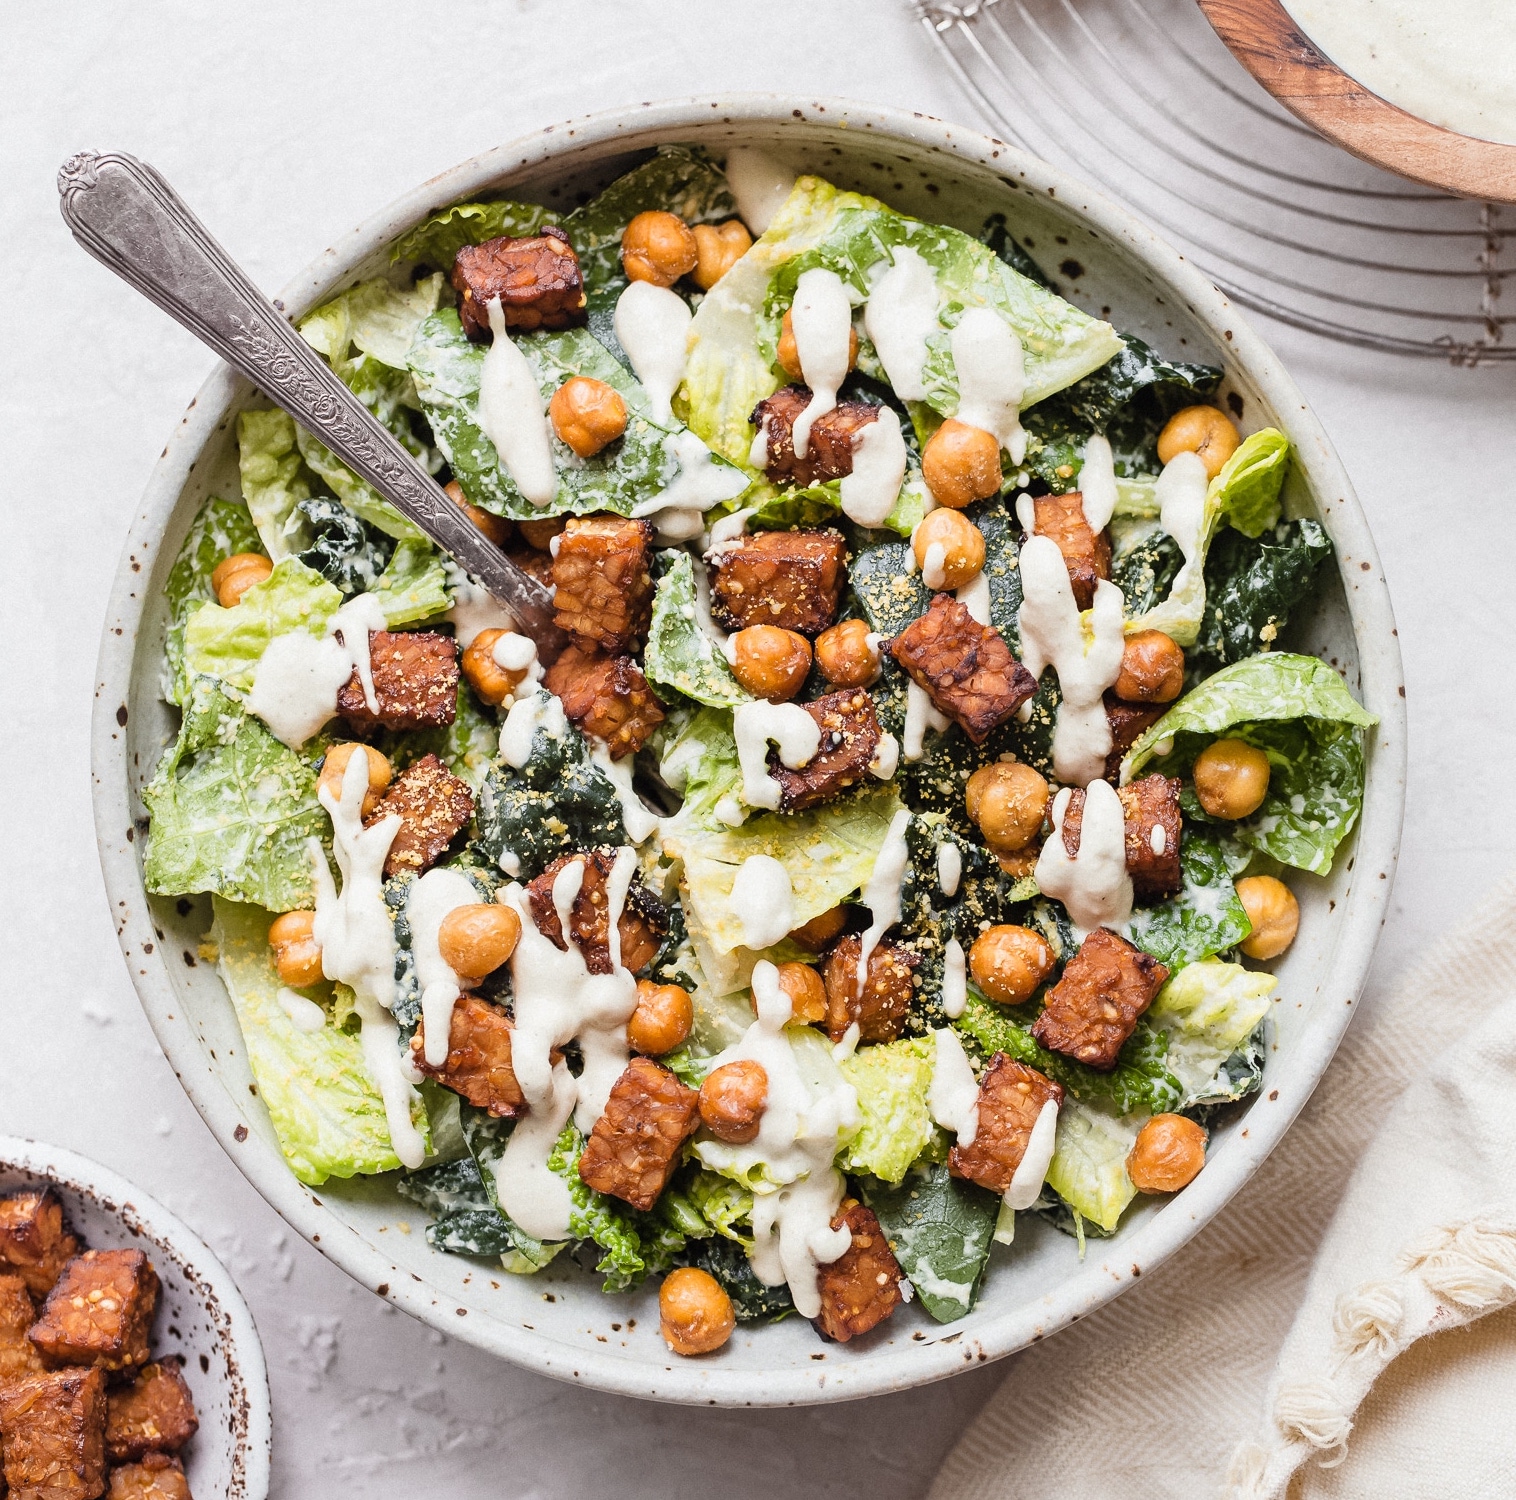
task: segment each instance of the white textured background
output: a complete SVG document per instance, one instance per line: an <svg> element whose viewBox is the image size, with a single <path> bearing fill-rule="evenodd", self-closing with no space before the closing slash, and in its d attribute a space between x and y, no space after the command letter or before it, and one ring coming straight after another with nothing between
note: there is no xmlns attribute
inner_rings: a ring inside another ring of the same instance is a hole
<svg viewBox="0 0 1516 1500"><path fill-rule="evenodd" d="M263 1333L274 1388L276 1495L574 1500L583 1495L738 1500L792 1494L889 1500L922 1494L941 1456L998 1379L988 1368L922 1391L826 1410L724 1415L602 1398L507 1367L410 1322L298 1242L234 1170L181 1094L138 1008L112 935L96 864L89 802L88 731L97 632L127 515L168 433L210 366L203 348L73 246L55 210L54 171L77 148L130 149L161 168L262 286L275 290L338 234L413 184L480 150L570 115L661 97L763 87L844 95L977 123L899 0L539 0L194 4L164 0L0 7L0 588L1 754L7 970L0 982L0 1131L51 1140L105 1160L170 1205L203 1235L238 1277ZM1372 520L1398 610L1411 714L1410 806L1396 899L1375 972L1388 976L1510 866L1516 819L1516 705L1509 634L1516 535L1516 370L1463 370L1355 353L1267 327L1338 445Z"/></svg>

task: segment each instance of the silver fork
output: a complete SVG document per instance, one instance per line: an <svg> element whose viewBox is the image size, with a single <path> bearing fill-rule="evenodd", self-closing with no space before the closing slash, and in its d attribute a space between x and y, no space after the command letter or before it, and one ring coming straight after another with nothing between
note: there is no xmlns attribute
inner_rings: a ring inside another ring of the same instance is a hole
<svg viewBox="0 0 1516 1500"><path fill-rule="evenodd" d="M547 660L559 652L566 638L553 623L552 592L508 558L476 528L407 451L344 384L236 264L156 169L127 154L82 152L68 159L57 176L61 210L78 244L202 340L322 442L507 607Z"/></svg>

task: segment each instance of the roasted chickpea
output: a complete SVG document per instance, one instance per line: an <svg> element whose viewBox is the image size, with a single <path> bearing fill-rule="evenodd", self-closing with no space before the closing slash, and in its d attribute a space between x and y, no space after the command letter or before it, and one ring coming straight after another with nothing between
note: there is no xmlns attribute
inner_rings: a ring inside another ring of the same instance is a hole
<svg viewBox="0 0 1516 1500"><path fill-rule="evenodd" d="M991 433L954 419L947 419L929 440L922 454L922 476L938 505L960 510L975 501L998 494L1002 483L999 443Z"/></svg>
<svg viewBox="0 0 1516 1500"><path fill-rule="evenodd" d="M1192 451L1200 457L1210 478L1215 478L1241 443L1241 437L1235 424L1217 408L1207 405L1197 405L1180 409L1166 424L1159 436L1157 450L1160 461L1166 464L1181 451Z"/></svg>
<svg viewBox="0 0 1516 1500"><path fill-rule="evenodd" d="M812 649L808 640L797 632L770 625L756 625L738 631L731 638L731 661L733 673L742 686L756 697L778 702L790 700L801 690L809 673L812 657Z"/></svg>
<svg viewBox="0 0 1516 1500"><path fill-rule="evenodd" d="M827 997L825 985L819 972L808 964L792 961L777 965L778 988L790 999L794 1021L806 1024L816 1024L825 1017L827 1005Z"/></svg>
<svg viewBox="0 0 1516 1500"><path fill-rule="evenodd" d="M659 1292L660 1329L672 1352L682 1356L692 1356L712 1352L726 1343L735 1328L735 1315L730 1297L712 1275L697 1267L683 1267L673 1271L664 1279Z"/></svg>
<svg viewBox="0 0 1516 1500"><path fill-rule="evenodd" d="M780 336L776 351L777 362L792 380L799 381L805 379L793 330L792 314L787 309L782 319ZM849 370L856 365L858 353L858 340L856 329L849 328Z"/></svg>
<svg viewBox="0 0 1516 1500"><path fill-rule="evenodd" d="M273 565L267 557L257 553L238 553L225 558L214 570L211 576L211 584L220 605L229 608L238 604L247 590L269 577L273 570Z"/></svg>
<svg viewBox="0 0 1516 1500"><path fill-rule="evenodd" d="M362 750L368 758L368 786L363 799L362 812L365 817L372 813L392 778L392 768L387 758L375 748L351 743L335 745L326 752L319 779L319 785L326 788L335 801L341 801L345 774L354 751Z"/></svg>
<svg viewBox="0 0 1516 1500"><path fill-rule="evenodd" d="M532 549L542 552L550 552L553 539L565 529L566 520L562 516L539 520L524 520L518 523L518 527L523 537Z"/></svg>
<svg viewBox="0 0 1516 1500"><path fill-rule="evenodd" d="M870 633L867 623L860 619L849 619L832 626L818 636L815 645L816 664L829 683L835 688L855 688L870 685L880 674L881 655L878 646L870 641Z"/></svg>
<svg viewBox="0 0 1516 1500"><path fill-rule="evenodd" d="M929 590L955 591L968 583L982 571L985 560L985 540L979 529L956 509L940 508L929 513L917 526L912 536L912 549L924 583Z"/></svg>
<svg viewBox="0 0 1516 1500"><path fill-rule="evenodd" d="M1047 781L1031 767L1016 761L997 761L981 768L970 777L965 793L966 811L980 829L990 847L996 854L1013 854L1025 849L1040 832L1050 795Z"/></svg>
<svg viewBox="0 0 1516 1500"><path fill-rule="evenodd" d="M682 219L672 213L653 210L637 214L628 225L621 239L621 259L628 280L648 282L661 287L671 287L682 277L695 270L698 262L698 247L695 235Z"/></svg>
<svg viewBox="0 0 1516 1500"><path fill-rule="evenodd" d="M1183 688L1185 665L1183 650L1171 637L1161 631L1148 629L1127 636L1124 643L1121 667L1114 688L1117 697L1131 703L1168 703L1178 697Z"/></svg>
<svg viewBox="0 0 1516 1500"><path fill-rule="evenodd" d="M627 1024L628 1041L634 1050L647 1056L660 1056L672 1051L686 1040L693 1025L693 1002L689 992L678 985L657 983L644 979L638 981L636 1009Z"/></svg>
<svg viewBox="0 0 1516 1500"><path fill-rule="evenodd" d="M693 274L694 282L704 290L710 290L747 251L753 243L751 235L739 219L731 219L719 225L695 225L692 230L697 250L697 262Z"/></svg>
<svg viewBox="0 0 1516 1500"><path fill-rule="evenodd" d="M444 493L457 504L476 528L498 546L504 546L511 538L512 526L509 520L492 514L470 503L457 480L451 480L444 488Z"/></svg>
<svg viewBox="0 0 1516 1500"><path fill-rule="evenodd" d="M1223 739L1213 743L1197 756L1192 772L1196 795L1203 809L1212 817L1235 820L1250 816L1262 803L1268 791L1270 768L1267 754L1260 749L1237 739Z"/></svg>
<svg viewBox="0 0 1516 1500"><path fill-rule="evenodd" d="M756 1138L767 1099L768 1077L762 1065L754 1060L738 1060L715 1069L704 1081L699 1092L698 1108L702 1123L718 1139L734 1144L745 1144Z"/></svg>
<svg viewBox="0 0 1516 1500"><path fill-rule="evenodd" d="M844 906L838 906L812 919L787 935L789 940L810 951L819 953L828 946L842 931L846 924L847 916Z"/></svg>
<svg viewBox="0 0 1516 1500"><path fill-rule="evenodd" d="M605 382L590 377L576 376L563 383L554 393L549 404L549 417L556 435L581 458L589 458L623 435L627 426L627 407L621 394Z"/></svg>
<svg viewBox="0 0 1516 1500"><path fill-rule="evenodd" d="M520 938L521 922L516 910L500 904L480 903L455 908L446 915L438 930L438 948L441 956L467 988L495 971L511 957Z"/></svg>
<svg viewBox="0 0 1516 1500"><path fill-rule="evenodd" d="M974 980L989 999L1003 1005L1017 1005L1029 1000L1054 967L1055 957L1051 946L1041 934L1029 928L1011 925L989 927L974 941L969 954L969 967Z"/></svg>
<svg viewBox="0 0 1516 1500"><path fill-rule="evenodd" d="M494 649L498 641L513 633L504 629L492 628L480 632L462 653L461 668L463 675L480 700L489 706L499 706L527 678L529 667L518 671L502 667L495 659Z"/></svg>
<svg viewBox="0 0 1516 1500"><path fill-rule="evenodd" d="M276 970L281 983L296 989L306 988L323 981L322 951L314 936L314 912L307 910L289 911L276 918L269 928L268 941L274 953Z"/></svg>
<svg viewBox="0 0 1516 1500"><path fill-rule="evenodd" d="M1237 881L1236 890L1253 930L1240 945L1243 954L1257 960L1267 960L1280 956L1290 947L1296 936L1299 923L1299 905L1292 892L1279 879L1269 876L1252 876Z"/></svg>
<svg viewBox="0 0 1516 1500"><path fill-rule="evenodd" d="M1175 1193L1192 1181L1204 1166L1207 1135L1203 1128L1188 1118L1174 1114L1159 1114L1147 1121L1140 1130L1127 1159L1127 1173L1134 1187L1145 1193Z"/></svg>

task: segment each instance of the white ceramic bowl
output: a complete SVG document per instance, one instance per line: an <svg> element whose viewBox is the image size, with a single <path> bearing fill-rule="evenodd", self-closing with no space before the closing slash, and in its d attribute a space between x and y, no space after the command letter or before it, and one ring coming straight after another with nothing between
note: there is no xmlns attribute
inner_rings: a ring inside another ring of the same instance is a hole
<svg viewBox="0 0 1516 1500"><path fill-rule="evenodd" d="M335 242L281 296L293 316L383 265L386 243L434 209L461 199L508 191L569 208L626 166L628 153L675 141L759 145L907 211L977 231L989 213L1001 209L1074 299L1174 356L1226 363L1224 394L1247 428L1276 423L1290 435L1299 459L1289 498L1321 518L1336 545L1337 569L1313 614L1291 625L1291 643L1332 660L1381 722L1371 741L1363 822L1329 880L1300 879L1302 934L1281 969L1283 999L1265 1084L1247 1112L1218 1132L1206 1170L1176 1199L1136 1204L1115 1240L1092 1240L1082 1263L1072 1240L1034 1223L995 1261L974 1314L946 1328L907 1307L875 1334L847 1346L823 1344L803 1322L744 1328L717 1357L675 1361L659 1340L654 1291L606 1299L593 1276L555 1269L525 1280L428 1248L419 1215L382 1179L303 1188L288 1171L254 1095L235 1016L214 974L195 957L208 917L204 902L147 900L139 871L144 814L139 794L174 726L156 691L164 621L163 580L196 510L208 494L238 492L234 419L256 396L224 367L205 384L171 437L134 520L107 619L99 665L94 738L95 807L103 867L128 964L149 1018L186 1091L235 1162L291 1225L357 1279L439 1329L554 1377L633 1395L720 1405L808 1403L844 1399L920 1384L1016 1350L1091 1312L1178 1248L1219 1210L1273 1148L1316 1084L1350 1018L1386 908L1401 826L1405 745L1401 667L1390 603L1366 522L1328 440L1276 359L1213 286L1140 224L1072 179L996 140L929 118L841 102L754 95L667 103L567 123L477 157L417 189Z"/></svg>
<svg viewBox="0 0 1516 1500"><path fill-rule="evenodd" d="M0 1192L48 1182L59 1192L71 1227L91 1249L132 1248L145 1251L162 1283L153 1336L153 1356L181 1356L201 1426L182 1455L191 1492L208 1500L265 1500L269 1488L271 1429L270 1399L263 1351L253 1320L232 1278L201 1240L173 1214L114 1172L72 1152L26 1140L0 1136Z"/></svg>

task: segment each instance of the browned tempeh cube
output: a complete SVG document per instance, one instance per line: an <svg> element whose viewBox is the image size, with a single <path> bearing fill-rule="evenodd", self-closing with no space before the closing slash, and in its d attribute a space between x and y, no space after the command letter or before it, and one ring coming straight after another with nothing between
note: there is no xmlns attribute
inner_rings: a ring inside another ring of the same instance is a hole
<svg viewBox="0 0 1516 1500"><path fill-rule="evenodd" d="M1036 1039L1051 1050L1061 1052L1097 1070L1107 1071L1115 1066L1120 1049L1131 1035L1138 1020L1169 976L1168 968L1107 928L1098 928L1088 936L1048 994L1046 1005L1031 1029Z"/></svg>
<svg viewBox="0 0 1516 1500"><path fill-rule="evenodd" d="M21 1189L0 1196L0 1270L11 1271L22 1277L33 1297L45 1297L51 1290L65 1263L78 1253L80 1242L68 1229L60 1197L51 1186Z"/></svg>
<svg viewBox="0 0 1516 1500"><path fill-rule="evenodd" d="M665 715L638 665L628 656L613 657L571 646L548 669L543 680L547 690L561 698L565 715L587 733L605 741L610 757L615 761L636 753Z"/></svg>
<svg viewBox="0 0 1516 1500"><path fill-rule="evenodd" d="M838 1260L817 1267L817 1287L821 1297L821 1309L813 1323L825 1337L842 1343L867 1332L889 1317L902 1300L899 1288L903 1275L875 1213L856 1200L845 1200L831 1223L834 1229L846 1225L851 1234L851 1245Z"/></svg>
<svg viewBox="0 0 1516 1500"><path fill-rule="evenodd" d="M181 1462L176 1456L159 1453L149 1453L139 1462L131 1463L112 1469L109 1476L109 1489L105 1500L192 1500Z"/></svg>
<svg viewBox="0 0 1516 1500"><path fill-rule="evenodd" d="M1118 790L1124 816L1125 863L1137 900L1159 900L1177 891L1181 883L1180 850L1182 831L1180 803L1181 781L1153 773ZM1070 857L1077 857L1081 838L1085 791L1072 788L1061 826L1064 845Z"/></svg>
<svg viewBox="0 0 1516 1500"><path fill-rule="evenodd" d="M858 966L863 943L857 934L844 937L827 956L822 973L827 995L826 1030L833 1041L840 1041L852 1023L858 1023L861 1042L890 1042L901 1034L913 992L913 970L919 960L908 949L883 940L870 952L862 995L858 987Z"/></svg>
<svg viewBox="0 0 1516 1500"><path fill-rule="evenodd" d="M1110 578L1111 552L1109 540L1104 532L1095 533L1086 521L1080 492L1040 496L1035 499L1035 532L1054 541L1063 556L1076 602L1080 610L1089 609L1093 603L1096 581Z"/></svg>
<svg viewBox="0 0 1516 1500"><path fill-rule="evenodd" d="M199 1425L193 1400L176 1361L162 1361L145 1364L130 1384L109 1391L106 1431L106 1453L113 1464L139 1459L149 1452L176 1452L194 1435Z"/></svg>
<svg viewBox="0 0 1516 1500"><path fill-rule="evenodd" d="M576 860L584 864L582 883L570 910L570 932L591 973L604 974L613 971L608 943L609 930L606 885L615 861L615 853L603 849L584 854L566 854L551 864L526 887L534 923L540 933L561 949L567 948L553 898L553 885L561 870ZM660 903L635 876L617 924L623 967L637 972L653 961L667 928L667 916Z"/></svg>
<svg viewBox="0 0 1516 1500"><path fill-rule="evenodd" d="M652 1208L679 1162L682 1144L698 1127L698 1091L687 1086L667 1068L647 1058L634 1057L613 1087L604 1112L596 1123L582 1153L578 1168L581 1179L592 1189L620 1198L643 1212Z"/></svg>
<svg viewBox="0 0 1516 1500"><path fill-rule="evenodd" d="M949 593L936 593L927 612L910 623L887 647L898 663L930 697L937 709L957 723L974 743L981 743L995 727L1007 721L1036 692L1037 682L1026 668L1016 660L998 631L975 620L968 608Z"/></svg>
<svg viewBox="0 0 1516 1500"><path fill-rule="evenodd" d="M774 485L803 487L847 476L852 472L855 440L859 430L878 418L879 407L867 402L842 400L830 411L818 417L812 425L804 460L796 457L793 442L793 424L811 401L812 392L803 384L791 384L756 405L749 419L755 428L763 427L766 438L765 475Z"/></svg>
<svg viewBox="0 0 1516 1500"><path fill-rule="evenodd" d="M526 1103L512 1064L512 1022L503 1009L467 992L457 1000L452 1013L448 1056L443 1066L435 1068L426 1062L424 1052L424 1024L419 1025L411 1042L412 1062L418 1070L497 1118L515 1118L525 1111Z"/></svg>
<svg viewBox="0 0 1516 1500"><path fill-rule="evenodd" d="M0 1390L0 1446L3 1450L4 1470L12 1500L96 1500L104 1491L106 1482L105 1435L107 1404L104 1373L100 1368L68 1368L37 1375Z"/></svg>
<svg viewBox="0 0 1516 1500"><path fill-rule="evenodd" d="M762 532L716 548L710 553L712 612L718 624L732 631L763 623L813 635L827 628L835 619L846 577L846 543L839 532L828 529Z"/></svg>
<svg viewBox="0 0 1516 1500"><path fill-rule="evenodd" d="M444 856L453 840L468 826L473 814L473 796L467 784L452 774L435 754L429 753L404 770L365 821L369 824L398 813L403 821L390 847L383 871L386 878L408 871L421 874Z"/></svg>
<svg viewBox="0 0 1516 1500"><path fill-rule="evenodd" d="M553 585L552 572L552 559L549 553L529 546L518 545L507 549L507 556L519 567L550 589Z"/></svg>
<svg viewBox="0 0 1516 1500"><path fill-rule="evenodd" d="M126 1249L88 1251L67 1263L28 1336L50 1364L94 1364L110 1372L139 1366L149 1359L149 1337L159 1289L158 1276L142 1251Z"/></svg>
<svg viewBox="0 0 1516 1500"><path fill-rule="evenodd" d="M953 1175L973 1181L997 1194L1005 1194L1024 1156L1036 1121L1049 1099L1061 1107L1065 1090L1040 1072L997 1052L981 1077L976 1132L970 1145L955 1145L949 1155L949 1170Z"/></svg>
<svg viewBox="0 0 1516 1500"><path fill-rule="evenodd" d="M614 655L630 652L647 630L653 589L650 568L654 532L650 522L613 516L571 517L557 540L552 565L556 624L589 648L599 648Z"/></svg>
<svg viewBox="0 0 1516 1500"><path fill-rule="evenodd" d="M775 750L770 753L770 774L780 783L782 808L791 811L806 809L835 797L848 788L869 779L870 767L882 735L872 699L863 689L845 689L801 705L822 730L818 752L805 766L794 770L782 765Z"/></svg>
<svg viewBox="0 0 1516 1500"><path fill-rule="evenodd" d="M460 671L453 637L430 631L395 632L379 631L370 632L369 650L377 713L369 709L356 671L338 693L337 712L356 728L382 727L394 731L448 726L455 722Z"/></svg>
<svg viewBox="0 0 1516 1500"><path fill-rule="evenodd" d="M42 1373L45 1367L36 1349L26 1335L35 1318L35 1307L24 1280L20 1276L0 1275L0 1389L34 1374Z"/></svg>
<svg viewBox="0 0 1516 1500"><path fill-rule="evenodd" d="M581 270L568 236L558 227L546 226L537 236L521 237L504 236L476 245L462 246L456 254L451 273L452 286L460 293L459 316L467 336L478 341L489 336L488 303L499 299L506 328L526 330L564 328L583 319L586 300Z"/></svg>
<svg viewBox="0 0 1516 1500"><path fill-rule="evenodd" d="M1143 706L1128 704L1117 699L1113 693L1107 692L1104 696L1106 719L1112 735L1112 748L1106 762L1104 778L1115 783L1119 778L1121 761L1138 739L1166 712L1169 705Z"/></svg>

